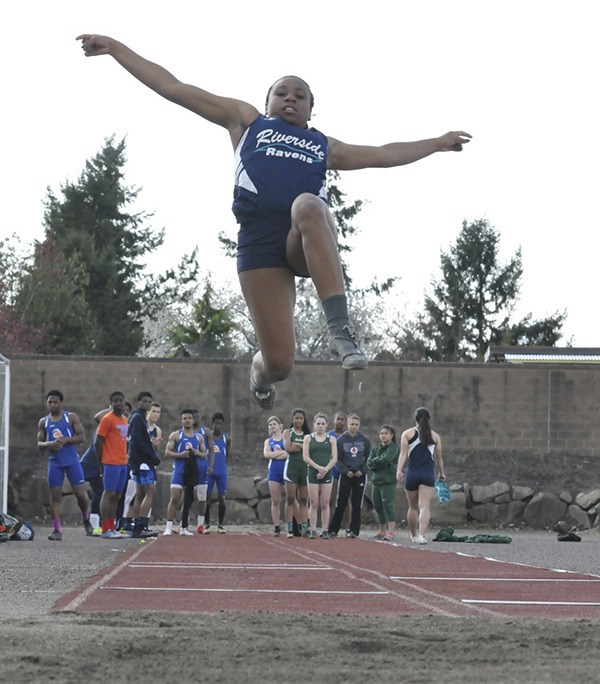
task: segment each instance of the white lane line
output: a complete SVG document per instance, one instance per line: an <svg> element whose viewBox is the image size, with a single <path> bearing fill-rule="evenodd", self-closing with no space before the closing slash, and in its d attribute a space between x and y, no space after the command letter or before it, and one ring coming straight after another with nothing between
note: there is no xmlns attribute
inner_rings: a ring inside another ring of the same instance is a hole
<svg viewBox="0 0 600 684"><path fill-rule="evenodd" d="M483 600L461 599L462 603L473 604L511 605L527 605L554 606L600 606L600 602L579 602L557 601L535 601L503 600Z"/></svg>
<svg viewBox="0 0 600 684"><path fill-rule="evenodd" d="M362 596L387 595L391 592L383 591L352 591L330 590L296 590L274 589L246 589L224 588L190 588L168 587L135 587L113 586L102 586L101 589L106 590L131 591L177 592L218 593L261 593L278 594L305 594L328 595L343 595Z"/></svg>
<svg viewBox="0 0 600 684"><path fill-rule="evenodd" d="M502 578L478 577L436 577L414 576L391 576L390 579L395 580L418 581L463 581L467 582L471 581L476 582L518 582L531 583L536 582L547 583L571 583L575 582L584 583L599 583L600 579L592 578L575 578L571 579L567 578L514 578L510 577Z"/></svg>
<svg viewBox="0 0 600 684"><path fill-rule="evenodd" d="M131 557L125 560L108 573L104 575L97 581L88 587L82 592L73 598L65 607L61 608L59 612L66 612L75 611L83 603L98 589L102 588L103 585L114 577L122 570L127 567L131 560L136 558L148 547L144 546L136 551Z"/></svg>
<svg viewBox="0 0 600 684"><path fill-rule="evenodd" d="M297 547L285 546L288 551L306 560L318 560L329 563L336 572L341 573L351 580L378 589L385 589L382 582L389 582L389 577L383 573L370 568L353 564L346 561L340 560L308 548L301 550ZM460 601L422 588L412 584L405 583L409 589L409 593L393 590L386 590L390 596L406 603L418 607L421 611L428 610L435 614L450 617L458 617L457 613L441 607L438 603L441 599L444 605L448 605L455 610L462 605ZM477 613L496 617L496 612L483 607L472 606L472 610ZM281 548L281 545L257 534L261 542L276 548ZM376 579L372 580L357 577L356 572L365 572ZM420 595L414 597L414 592Z"/></svg>
<svg viewBox="0 0 600 684"><path fill-rule="evenodd" d="M222 563L200 563L166 562L147 562L143 563L135 563L130 565L131 568L142 569L225 569L256 570L329 570L332 568L324 565L286 564L287 563L270 564Z"/></svg>

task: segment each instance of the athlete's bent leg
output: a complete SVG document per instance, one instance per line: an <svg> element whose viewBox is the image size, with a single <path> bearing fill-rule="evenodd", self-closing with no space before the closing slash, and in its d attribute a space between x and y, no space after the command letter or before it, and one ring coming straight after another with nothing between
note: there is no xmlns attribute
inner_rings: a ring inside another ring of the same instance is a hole
<svg viewBox="0 0 600 684"><path fill-rule="evenodd" d="M357 345L354 329L349 319L342 269L337 243L335 223L325 203L315 195L305 193L298 196L294 202L291 210L292 224L286 243L286 259L295 273L310 275L322 303L331 338L332 351L340 355L344 369L356 370L366 368L369 362Z"/></svg>

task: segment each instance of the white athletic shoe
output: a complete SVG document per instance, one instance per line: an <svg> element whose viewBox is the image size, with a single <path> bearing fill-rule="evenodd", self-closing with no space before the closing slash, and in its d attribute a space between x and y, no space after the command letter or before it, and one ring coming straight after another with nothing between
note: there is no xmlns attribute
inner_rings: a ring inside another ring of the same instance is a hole
<svg viewBox="0 0 600 684"><path fill-rule="evenodd" d="M173 534L173 530L171 529L165 529L164 533L163 531L163 536L171 536Z"/></svg>
<svg viewBox="0 0 600 684"><path fill-rule="evenodd" d="M186 528L180 528L179 532L180 536L181 536L188 537L186 536L192 537L195 535Z"/></svg>
<svg viewBox="0 0 600 684"><path fill-rule="evenodd" d="M414 536L411 535L410 539L412 543L417 543L419 538L416 535Z"/></svg>
<svg viewBox="0 0 600 684"><path fill-rule="evenodd" d="M428 541L423 535L419 535L417 539L417 543L423 545L428 543Z"/></svg>

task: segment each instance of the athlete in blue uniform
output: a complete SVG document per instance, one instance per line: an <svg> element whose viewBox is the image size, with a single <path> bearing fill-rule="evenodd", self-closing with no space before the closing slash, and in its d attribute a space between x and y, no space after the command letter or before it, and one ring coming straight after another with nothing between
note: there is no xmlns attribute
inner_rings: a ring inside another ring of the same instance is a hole
<svg viewBox="0 0 600 684"><path fill-rule="evenodd" d="M287 378L294 365L295 342L294 325L295 279L297 275L312 278L325 313L333 349L341 356L343 368L353 370L365 368L368 362L358 345L349 317L334 220L324 200L326 171L398 166L416 161L437 151L460 150L471 136L461 131L448 133L438 138L406 143L395 143L379 146L349 145L308 127L314 101L310 87L299 77L287 76L275 82L268 90L265 117L251 104L231 98L221 97L180 81L162 67L143 58L121 43L106 36L83 34L78 37L86 56L109 54L136 78L159 94L227 130L235 152L236 166L236 184L233 209L240 224L238 266L240 282L253 322L260 350L253 359L250 386L256 400L263 409L271 409L275 400L274 382Z"/></svg>
<svg viewBox="0 0 600 684"><path fill-rule="evenodd" d="M214 460L214 449L212 431L207 427L201 425L201 416L198 409L193 409L194 420L193 424L194 430L204 441L206 453L203 457L196 458L196 470L188 475L184 484L184 502L182 512L182 527L187 528L189 519L189 513L193 504L195 494L198 503L197 534L209 533L209 527L205 525L205 517L208 480L208 474Z"/></svg>
<svg viewBox="0 0 600 684"><path fill-rule="evenodd" d="M231 438L223 431L224 421L224 415L220 412L215 412L212 417L212 426L213 448L214 457L212 466L209 466L208 474L206 508L205 516L206 528L210 528L210 511L212 491L216 482L218 495L218 533L225 533L225 529L223 524L226 510L226 499L229 455L231 447Z"/></svg>
<svg viewBox="0 0 600 684"><path fill-rule="evenodd" d="M271 514L274 527L273 535L279 538L281 531L280 521L281 517L281 494L284 483L284 475L285 467L288 455L284 448L283 425L279 418L275 416L271 416L268 420L267 424L268 430L270 436L265 440L263 448L263 456L269 460L267 478L271 501Z"/></svg>
<svg viewBox="0 0 600 684"><path fill-rule="evenodd" d="M195 467L195 460L200 457L206 458L206 450L203 438L193 428L194 416L193 409L184 409L181 413L181 422L182 428L171 433L168 440L165 452L167 458L174 459L170 490L171 494L167 509L166 529L163 534L167 536L172 535L174 518L181 500L184 486L186 468L191 464ZM193 536L182 523L180 531L180 536Z"/></svg>
<svg viewBox="0 0 600 684"><path fill-rule="evenodd" d="M84 430L77 415L62 409L63 394L57 390L52 390L46 394L46 403L50 413L38 421L37 444L39 451L48 451L48 470L47 475L51 496L50 506L54 528L48 538L54 541L62 540L60 513L64 476L68 478L82 514L83 522L87 535L93 534L93 528L89 520L90 502L85 487L85 480L76 445L85 442Z"/></svg>
<svg viewBox="0 0 600 684"><path fill-rule="evenodd" d="M423 544L428 543L425 536L430 520L430 505L435 483L434 463L437 467L440 479L445 480L445 475L440 436L430 428L430 413L426 408L422 407L416 410L415 417L416 426L403 432L401 438L401 449L397 469L397 480L404 483L408 504L407 521L410 527L411 539L414 543ZM408 460L405 475L403 469Z"/></svg>

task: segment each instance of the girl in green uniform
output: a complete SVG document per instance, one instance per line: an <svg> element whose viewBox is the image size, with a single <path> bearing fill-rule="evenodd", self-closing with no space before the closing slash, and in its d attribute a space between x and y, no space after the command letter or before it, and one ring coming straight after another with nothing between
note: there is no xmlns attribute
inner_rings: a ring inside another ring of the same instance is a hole
<svg viewBox="0 0 600 684"><path fill-rule="evenodd" d="M369 476L372 486L372 502L378 518L379 528L376 538L385 541L393 541L396 523L395 500L397 483L396 474L400 451L396 441L395 429L387 424L381 427L379 436L381 444L373 447L367 460L367 466L370 472Z"/></svg>
<svg viewBox="0 0 600 684"><path fill-rule="evenodd" d="M307 502L308 494L306 466L303 460L302 453L304 437L310 432L304 410L299 408L293 410L291 427L283 431L284 447L288 455L284 472L284 476L286 496L286 503L285 512L288 538L293 538L293 522L295 506L297 506L300 518L297 522L301 524L303 536L308 536L309 531Z"/></svg>
<svg viewBox="0 0 600 684"><path fill-rule="evenodd" d="M303 444L303 459L308 467L308 490L310 501L309 517L310 521L310 539L316 539L317 535L316 531L318 512L320 503L321 519L324 528L321 537L328 540L329 536L327 529L330 516L330 499L333 476L332 470L337 460L337 440L327 432L328 419L325 413L317 413L314 418L313 425L314 433L305 436Z"/></svg>

